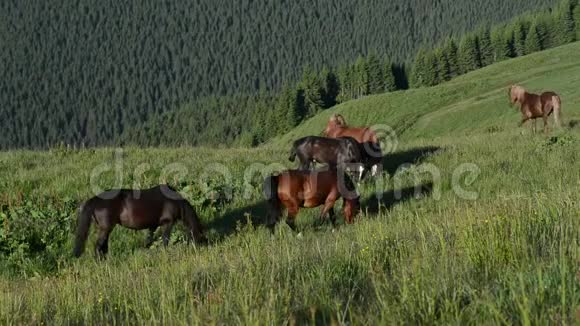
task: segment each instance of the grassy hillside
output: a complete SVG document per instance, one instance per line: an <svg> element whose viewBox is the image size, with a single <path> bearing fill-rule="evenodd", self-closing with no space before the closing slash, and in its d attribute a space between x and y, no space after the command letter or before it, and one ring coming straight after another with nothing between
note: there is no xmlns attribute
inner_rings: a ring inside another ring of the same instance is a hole
<svg viewBox="0 0 580 326"><path fill-rule="evenodd" d="M187 247L179 241L183 235L177 229L172 247L143 249L145 234L117 228L112 234L109 260L98 262L88 253L79 260L70 259L74 212L79 202L91 194L91 170L115 162L115 149L78 150L59 148L44 152L20 151L0 152L0 319L1 323L39 323L272 324L293 323L412 324L517 324L580 323L580 194L580 177L576 163L580 158L580 130L573 126L579 117L579 43L493 66L437 87L366 98L336 107L353 124L387 123L399 130L400 146L384 158L385 175L360 187L363 213L353 226L341 226L333 233L329 226L313 227L318 209L302 210L298 221L304 236L300 239L282 224L272 239L259 223L264 211L258 174L245 185L243 179L253 163L291 165L287 160L287 144L293 137L320 133L330 112L325 112L265 147L253 149L173 148L124 149L120 187L145 187L164 180L176 185L200 212L213 244L207 247ZM507 105L506 86L515 81L536 90L551 88L562 94L567 127L547 137L516 126L519 115ZM202 177L219 163L232 179ZM107 172L94 182L104 188L115 184L115 172ZM184 176L162 171L176 162L185 170ZM457 174L464 167L471 167L473 174ZM416 163L411 169L398 169L404 163ZM254 219L256 227L245 223Z"/></svg>
<svg viewBox="0 0 580 326"><path fill-rule="evenodd" d="M562 96L564 117L568 122L580 119L580 94L577 89L580 82L580 67L577 56L580 51L580 41L572 44L520 58L510 60L481 69L435 87L415 89L367 97L345 103L325 112L302 124L291 132L271 142L276 145L287 144L300 135L311 134L318 134L323 130L330 115L335 112L343 114L350 125L369 125L386 124L395 129L402 140L410 140L418 138L431 138L445 136L462 136L484 132L491 129L498 130L512 129L519 121L519 112L508 107L507 89L511 83L521 84L533 92L540 92L544 90L554 90Z"/></svg>

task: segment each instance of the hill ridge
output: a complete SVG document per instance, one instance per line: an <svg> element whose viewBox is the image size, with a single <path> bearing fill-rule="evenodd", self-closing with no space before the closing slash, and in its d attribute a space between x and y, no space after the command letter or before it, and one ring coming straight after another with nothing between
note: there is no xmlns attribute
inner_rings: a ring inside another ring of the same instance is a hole
<svg viewBox="0 0 580 326"><path fill-rule="evenodd" d="M431 87L418 88L368 96L340 104L322 112L302 123L291 131L268 142L263 146L270 146L285 143L298 136L316 133L315 130L322 130L330 114L335 112L343 114L350 125L392 124L393 129L403 125L401 137L418 137L421 130L435 127L441 129L441 119L448 119L455 115L465 113L468 120L470 113L487 108L491 117L473 125L475 131L483 132L493 125L500 128L517 125L518 117L513 107L510 111L507 96L507 86L515 83L523 85L533 92L550 89L562 95L563 101L563 114L571 120L579 116L578 107L567 99L574 94L572 86L576 80L575 76L580 75L580 59L572 54L580 52L580 41L566 45L497 63L458 77L450 81ZM466 128L453 128L448 132L426 133L427 137L438 136L453 136L458 131ZM412 122L404 121L409 118L416 119ZM481 89L481 93L474 92L476 88ZM457 95L466 90L465 96ZM424 101L434 102L431 106ZM424 119L430 119L427 124Z"/></svg>

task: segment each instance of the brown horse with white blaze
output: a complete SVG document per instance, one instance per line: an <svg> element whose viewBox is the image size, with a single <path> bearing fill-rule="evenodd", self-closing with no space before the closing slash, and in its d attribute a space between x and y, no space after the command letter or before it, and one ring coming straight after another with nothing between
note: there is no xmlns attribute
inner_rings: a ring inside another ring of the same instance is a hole
<svg viewBox="0 0 580 326"><path fill-rule="evenodd" d="M545 92L540 95L529 93L521 86L517 85L511 85L508 92L510 99L512 105L519 104L522 115L522 119L519 125L522 126L526 121L535 119L542 118L544 123L544 132L548 133L548 118L553 112L555 124L558 128L561 124L560 120L561 116L561 98L556 93L551 91Z"/></svg>
<svg viewBox="0 0 580 326"><path fill-rule="evenodd" d="M287 224L295 231L295 219L301 207L310 208L321 206L320 221L324 221L328 215L334 226L336 222L333 208L336 201L342 196L344 202L343 207L346 224L354 223L354 217L360 210L359 196L351 180L339 170L333 169L313 171L288 170L276 175L268 176L264 181L264 194L269 204L269 218L266 224L273 231L282 213L283 208L287 208Z"/></svg>
<svg viewBox="0 0 580 326"><path fill-rule="evenodd" d="M177 221L181 220L189 230L188 235L188 241L192 238L201 244L207 241L203 234L203 228L195 211L188 201L183 198L180 194L168 185L160 185L152 188L140 190L128 189L116 189L103 192L83 203L79 212L73 256L78 257L82 254L92 221L94 221L98 231L98 237L95 248L97 256L104 256L108 251L108 242L109 236L114 227L118 224L134 230L149 229L148 246L154 241L154 233L159 226L163 226L163 244L167 246L172 228Z"/></svg>

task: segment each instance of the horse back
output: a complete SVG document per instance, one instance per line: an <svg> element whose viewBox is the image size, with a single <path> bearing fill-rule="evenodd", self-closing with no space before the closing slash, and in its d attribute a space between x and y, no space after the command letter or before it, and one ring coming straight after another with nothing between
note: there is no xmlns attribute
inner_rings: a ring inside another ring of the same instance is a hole
<svg viewBox="0 0 580 326"><path fill-rule="evenodd" d="M555 92L551 91L549 91L542 93L540 96L541 101L543 104L550 103L552 102L554 97L560 97Z"/></svg>
<svg viewBox="0 0 580 326"><path fill-rule="evenodd" d="M377 143L378 139L374 131L368 127L344 127L346 128L341 128L331 136L334 138L343 137L350 137L354 138L357 142L361 143L370 142Z"/></svg>
<svg viewBox="0 0 580 326"><path fill-rule="evenodd" d="M283 201L292 201L302 203L306 201L311 202L323 201L315 205L317 206L323 202L331 192L336 189L336 170L311 171L289 170L282 173L278 176L278 196Z"/></svg>
<svg viewBox="0 0 580 326"><path fill-rule="evenodd" d="M181 195L172 188L161 185L147 189L119 189L106 191L95 197L93 204L95 208L95 213L102 219L106 219L113 224L120 224L126 227L137 230L155 227L161 224L163 220L170 219L180 215L180 201L184 200Z"/></svg>

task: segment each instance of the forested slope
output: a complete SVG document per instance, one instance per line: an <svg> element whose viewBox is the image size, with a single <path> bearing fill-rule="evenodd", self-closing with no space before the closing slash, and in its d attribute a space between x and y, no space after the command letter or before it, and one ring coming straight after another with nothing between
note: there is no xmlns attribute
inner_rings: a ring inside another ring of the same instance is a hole
<svg viewBox="0 0 580 326"><path fill-rule="evenodd" d="M371 1L356 0L334 1L199 1L56 1L8 0L0 2L0 70L2 74L0 81L0 148L27 147L46 147L59 142L94 145L119 143L124 139L127 130L160 113L172 110L192 102L200 96L252 94L263 88L266 93L280 88L284 82L294 83L307 63L316 69L353 61L357 55L376 51L399 63L412 58L420 45L431 45L450 34L459 34L473 29L478 25L502 21L526 11L555 4L555 0L473 1L427 1L423 0Z"/></svg>

